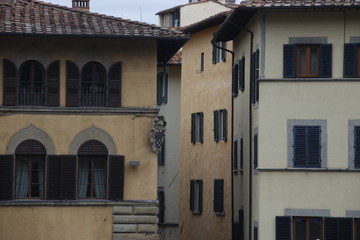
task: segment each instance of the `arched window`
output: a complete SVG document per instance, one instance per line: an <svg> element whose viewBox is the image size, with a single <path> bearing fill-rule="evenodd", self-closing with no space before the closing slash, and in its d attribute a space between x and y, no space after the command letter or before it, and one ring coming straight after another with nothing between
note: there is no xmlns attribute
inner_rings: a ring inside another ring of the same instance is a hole
<svg viewBox="0 0 360 240"><path fill-rule="evenodd" d="M81 145L78 151L78 198L91 198L104 199L106 198L107 180L107 168L108 150L104 144L96 140L89 140Z"/></svg>
<svg viewBox="0 0 360 240"><path fill-rule="evenodd" d="M25 140L16 148L15 155L15 198L19 199L30 198L44 198L44 192L45 170L46 149L41 143L36 140Z"/></svg>
<svg viewBox="0 0 360 240"><path fill-rule="evenodd" d="M20 75L18 89L18 93L19 105L24 105L43 106L45 101L45 85L44 87L45 72L43 66L39 62L35 61L26 61L20 68Z"/></svg>
<svg viewBox="0 0 360 240"><path fill-rule="evenodd" d="M80 106L106 106L106 71L104 67L100 63L94 62L89 62L83 67L81 77L81 87Z"/></svg>

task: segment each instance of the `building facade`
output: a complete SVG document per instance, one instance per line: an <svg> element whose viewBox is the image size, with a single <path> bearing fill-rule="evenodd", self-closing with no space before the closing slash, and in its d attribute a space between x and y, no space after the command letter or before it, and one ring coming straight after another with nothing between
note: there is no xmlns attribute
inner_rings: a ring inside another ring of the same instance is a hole
<svg viewBox="0 0 360 240"><path fill-rule="evenodd" d="M237 239L307 239L358 239L360 210L358 203L360 199L360 193L356 184L360 179L357 162L359 112L356 107L358 101L356 93L359 89L359 47L360 39L358 5L355 1L349 1L346 5L333 2L318 1L285 3L244 1L229 17L216 33L213 40L222 41L233 40L235 56L234 66L239 69L235 75L234 104L234 149L237 149L233 159L238 167L234 173L234 220L236 221Z"/></svg>
<svg viewBox="0 0 360 240"><path fill-rule="evenodd" d="M0 94L1 128L0 169L0 239L13 239L158 239L157 155L152 151L149 136L153 120L159 112L156 101L157 63L168 61L188 38L182 33L140 23L35 1L2 0L0 4L0 43Z"/></svg>

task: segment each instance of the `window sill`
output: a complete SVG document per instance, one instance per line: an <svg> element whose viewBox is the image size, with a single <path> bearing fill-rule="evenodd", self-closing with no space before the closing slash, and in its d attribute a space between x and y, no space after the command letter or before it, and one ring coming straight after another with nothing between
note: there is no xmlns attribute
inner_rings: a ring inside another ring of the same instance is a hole
<svg viewBox="0 0 360 240"><path fill-rule="evenodd" d="M225 216L225 212L215 212L216 216Z"/></svg>
<svg viewBox="0 0 360 240"><path fill-rule="evenodd" d="M192 210L193 215L201 215L201 212L193 210L193 212Z"/></svg>
<svg viewBox="0 0 360 240"><path fill-rule="evenodd" d="M236 169L238 170L234 170L232 171L233 175L238 175L243 174L243 170L241 169Z"/></svg>

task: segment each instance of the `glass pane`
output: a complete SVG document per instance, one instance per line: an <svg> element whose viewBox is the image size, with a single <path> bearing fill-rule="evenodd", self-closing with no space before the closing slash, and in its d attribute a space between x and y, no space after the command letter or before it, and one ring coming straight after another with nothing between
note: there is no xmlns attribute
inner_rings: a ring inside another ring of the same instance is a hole
<svg viewBox="0 0 360 240"><path fill-rule="evenodd" d="M318 48L316 47L311 47L310 50L310 74L312 75L316 75L318 74L319 64L318 60L319 60Z"/></svg>
<svg viewBox="0 0 360 240"><path fill-rule="evenodd" d="M302 75L306 75L306 48L304 47L299 47L298 51L299 55L299 64L298 62L299 70L299 74Z"/></svg>
<svg viewBox="0 0 360 240"><path fill-rule="evenodd" d="M30 159L27 157L21 156L17 156L16 159L16 164L15 168L16 172L16 195L15 193L16 198L26 198L28 197L29 183L29 163Z"/></svg>
<svg viewBox="0 0 360 240"><path fill-rule="evenodd" d="M319 240L321 236L321 219L320 219L312 218L314 219L309 219L310 223L310 240Z"/></svg>
<svg viewBox="0 0 360 240"><path fill-rule="evenodd" d="M307 240L306 237L306 219L302 218L297 218L293 221L295 221L295 240Z"/></svg>
<svg viewBox="0 0 360 240"><path fill-rule="evenodd" d="M78 167L79 171L78 178L78 194L79 198L83 198L91 196L89 184L91 184L91 160L87 157L79 157L79 163Z"/></svg>
<svg viewBox="0 0 360 240"><path fill-rule="evenodd" d="M34 79L34 86L38 87L42 87L43 83L43 71L41 66L37 63L33 63Z"/></svg>
<svg viewBox="0 0 360 240"><path fill-rule="evenodd" d="M106 157L94 157L93 160L94 171L93 175L94 197L99 198L105 198L106 190L106 175L107 170L106 165Z"/></svg>
<svg viewBox="0 0 360 240"><path fill-rule="evenodd" d="M25 87L30 85L30 72L31 64L29 63L25 64L21 69L21 74L20 87Z"/></svg>

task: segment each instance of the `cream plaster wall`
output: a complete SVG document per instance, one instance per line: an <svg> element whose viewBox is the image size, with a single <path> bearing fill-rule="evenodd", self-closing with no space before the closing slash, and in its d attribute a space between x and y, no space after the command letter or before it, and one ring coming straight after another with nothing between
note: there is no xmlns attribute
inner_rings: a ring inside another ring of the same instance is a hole
<svg viewBox="0 0 360 240"><path fill-rule="evenodd" d="M231 239L231 163L230 154L231 144L230 140L231 106L231 55L226 53L226 62L221 62L216 64L212 64L212 46L210 42L212 38L212 34L217 30L217 26L191 35L190 39L183 48L182 76L181 81L181 118L180 123L181 133L180 192L180 221L179 225L180 233L180 239ZM213 128L213 110L224 109L228 109L228 123L227 142L214 143ZM191 179L203 179L203 210L201 215L195 215L189 210L190 184ZM190 118L191 114L197 112L204 112L204 144L197 143L193 145L190 140L191 124ZM225 216L216 216L213 209L214 179L224 179L224 210ZM201 52L204 52L204 71L200 73L200 58ZM232 44L228 43L227 48L232 49Z"/></svg>
<svg viewBox="0 0 360 240"><path fill-rule="evenodd" d="M0 239L13 240L27 239L36 240L62 240L66 239L91 240L108 240L112 239L112 207L33 207L29 206L27 207L0 207Z"/></svg>

